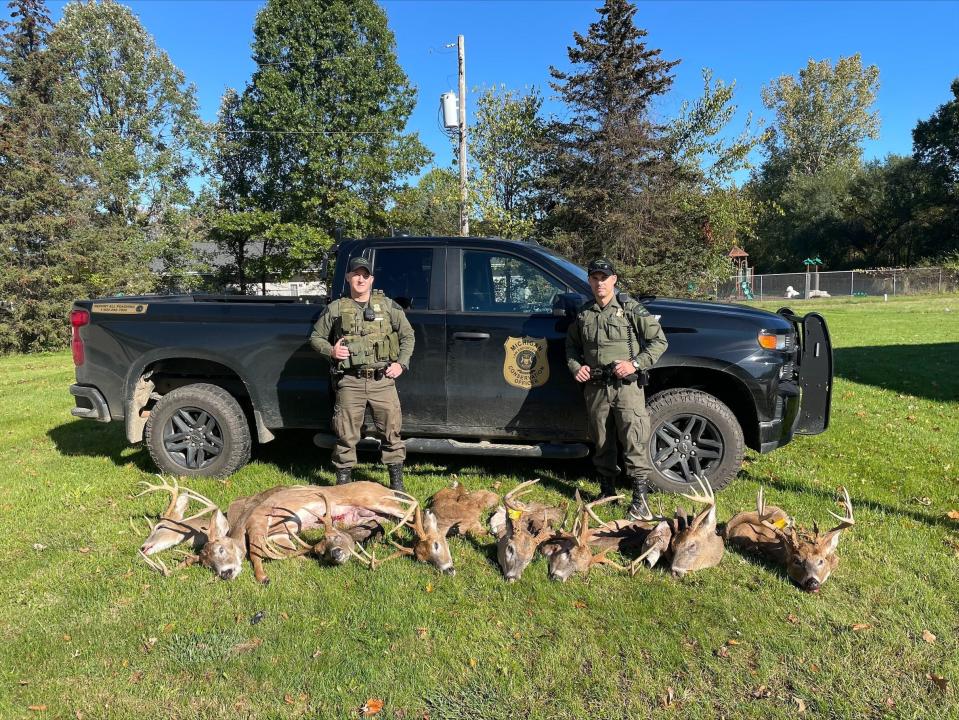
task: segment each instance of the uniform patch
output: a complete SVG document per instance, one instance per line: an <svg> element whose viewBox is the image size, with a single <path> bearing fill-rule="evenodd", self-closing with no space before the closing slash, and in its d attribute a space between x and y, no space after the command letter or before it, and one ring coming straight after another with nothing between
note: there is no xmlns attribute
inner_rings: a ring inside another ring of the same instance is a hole
<svg viewBox="0 0 959 720"><path fill-rule="evenodd" d="M520 338L508 337L504 344L505 352L503 375L507 383L515 387L527 389L544 385L549 378L549 367L547 355L547 342L545 338L524 337Z"/></svg>
<svg viewBox="0 0 959 720"><path fill-rule="evenodd" d="M93 303L91 310L95 313L114 314L142 314L146 312L148 308L148 303Z"/></svg>

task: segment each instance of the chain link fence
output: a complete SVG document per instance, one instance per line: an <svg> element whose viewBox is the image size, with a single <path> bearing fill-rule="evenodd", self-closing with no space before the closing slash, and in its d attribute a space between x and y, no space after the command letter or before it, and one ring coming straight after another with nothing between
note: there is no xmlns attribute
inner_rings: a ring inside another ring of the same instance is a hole
<svg viewBox="0 0 959 720"><path fill-rule="evenodd" d="M717 300L809 299L818 297L904 295L947 293L959 293L959 270L948 268L910 268L753 275L748 283L740 277L734 277L717 285Z"/></svg>

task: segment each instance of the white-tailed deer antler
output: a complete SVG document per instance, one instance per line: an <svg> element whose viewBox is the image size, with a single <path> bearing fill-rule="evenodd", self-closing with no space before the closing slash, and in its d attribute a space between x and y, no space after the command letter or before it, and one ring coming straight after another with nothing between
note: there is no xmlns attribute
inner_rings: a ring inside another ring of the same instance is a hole
<svg viewBox="0 0 959 720"><path fill-rule="evenodd" d="M839 487L843 496L844 514L841 516L831 511L828 511L830 515L839 520L839 524L829 532L837 532L852 527L855 523L851 501L848 491L845 487Z"/></svg>

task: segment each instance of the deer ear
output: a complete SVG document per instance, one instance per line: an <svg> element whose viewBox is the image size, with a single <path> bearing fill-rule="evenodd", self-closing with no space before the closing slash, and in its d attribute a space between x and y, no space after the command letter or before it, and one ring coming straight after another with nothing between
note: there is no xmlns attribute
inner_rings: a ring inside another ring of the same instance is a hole
<svg viewBox="0 0 959 720"><path fill-rule="evenodd" d="M436 515L430 510L426 510L423 514L424 527L428 533L436 532L438 528Z"/></svg>
<svg viewBox="0 0 959 720"><path fill-rule="evenodd" d="M208 542L214 542L222 535L226 535L229 531L229 523L221 510L217 509L213 514L208 531Z"/></svg>
<svg viewBox="0 0 959 720"><path fill-rule="evenodd" d="M825 535L819 542L820 546L825 553L832 554L836 549L842 532L838 530L833 530Z"/></svg>
<svg viewBox="0 0 959 720"><path fill-rule="evenodd" d="M506 510L502 505L490 516L489 525L491 531L496 537L500 537L504 535L509 527L510 524Z"/></svg>

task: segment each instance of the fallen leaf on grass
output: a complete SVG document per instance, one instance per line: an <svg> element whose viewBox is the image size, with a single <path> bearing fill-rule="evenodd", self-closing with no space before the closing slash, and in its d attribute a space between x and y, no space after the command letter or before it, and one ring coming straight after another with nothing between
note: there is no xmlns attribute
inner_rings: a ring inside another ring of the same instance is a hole
<svg viewBox="0 0 959 720"><path fill-rule="evenodd" d="M47 548L46 547L46 546L40 543L34 543L32 546L34 550L40 552Z"/></svg>
<svg viewBox="0 0 959 720"><path fill-rule="evenodd" d="M735 646L740 644L741 643L737 640L733 639L730 639L725 642L729 646Z"/></svg>
<svg viewBox="0 0 959 720"><path fill-rule="evenodd" d="M138 684L142 679L145 672L141 670L137 670L132 673L129 678L129 684Z"/></svg>
<svg viewBox="0 0 959 720"><path fill-rule="evenodd" d="M894 699L892 697L888 697L885 701L885 706L890 709L895 708L896 704Z"/></svg>
<svg viewBox="0 0 959 720"><path fill-rule="evenodd" d="M152 651L158 641L157 637L150 637L142 641L142 647L144 652L148 653Z"/></svg>
<svg viewBox="0 0 959 720"><path fill-rule="evenodd" d="M469 660L469 664L471 668L475 668L477 666L477 662L478 662L476 658L470 658Z"/></svg>
<svg viewBox="0 0 959 720"><path fill-rule="evenodd" d="M763 699L771 697L772 693L765 685L761 685L750 692L751 696L755 699Z"/></svg>
<svg viewBox="0 0 959 720"><path fill-rule="evenodd" d="M926 676L931 682L935 684L938 689L943 692L946 692L948 689L949 680L944 677L935 673L928 673Z"/></svg>
<svg viewBox="0 0 959 720"><path fill-rule="evenodd" d="M789 614L788 614L786 618L789 623L794 624L798 624L799 620L797 616L791 613Z"/></svg>
<svg viewBox="0 0 959 720"><path fill-rule="evenodd" d="M231 649L232 654L241 654L252 651L260 646L263 642L262 638L254 637L247 641L236 644Z"/></svg>
<svg viewBox="0 0 959 720"><path fill-rule="evenodd" d="M289 615L285 612L281 612L280 615L280 617L284 620L289 620Z"/></svg>
<svg viewBox="0 0 959 720"><path fill-rule="evenodd" d="M288 705L292 705L295 704L295 700L293 698L290 694L285 694L284 697L284 703Z"/></svg>
<svg viewBox="0 0 959 720"><path fill-rule="evenodd" d="M951 510L946 513L946 514L949 519L955 520L959 520L959 511L955 510Z"/></svg>
<svg viewBox="0 0 959 720"><path fill-rule="evenodd" d="M792 696L792 700L796 703L797 707L797 713L803 714L806 710L806 705L805 701L801 698L797 696Z"/></svg>
<svg viewBox="0 0 959 720"><path fill-rule="evenodd" d="M713 653L718 657L723 658L729 658L730 656L729 650L726 646L722 646L717 650Z"/></svg>
<svg viewBox="0 0 959 720"><path fill-rule="evenodd" d="M63 634L62 637L63 641L69 643L72 639L70 635L68 634Z"/></svg>
<svg viewBox="0 0 959 720"><path fill-rule="evenodd" d="M428 583L425 587L425 592L429 593L433 593L434 587L431 583Z"/></svg>
<svg viewBox="0 0 959 720"><path fill-rule="evenodd" d="M28 710L36 712L40 712L48 710L46 704L39 704L37 705L32 705L28 706Z"/></svg>
<svg viewBox="0 0 959 720"><path fill-rule="evenodd" d="M82 547L78 549L78 552L82 554L87 554L91 551L89 547Z"/></svg>
<svg viewBox="0 0 959 720"><path fill-rule="evenodd" d="M936 635L927 630L924 630L921 636L924 641L929 644L935 644L937 637Z"/></svg>
<svg viewBox="0 0 959 720"><path fill-rule="evenodd" d="M311 657L312 659L316 659L317 657L323 653L323 649L318 648L312 653Z"/></svg>
<svg viewBox="0 0 959 720"><path fill-rule="evenodd" d="M584 609L588 606L587 605L586 603L580 600L576 600L573 604L576 609Z"/></svg>
<svg viewBox="0 0 959 720"><path fill-rule="evenodd" d="M871 623L855 623L851 625L851 629L856 632L857 632L873 628Z"/></svg>
<svg viewBox="0 0 959 720"><path fill-rule="evenodd" d="M366 702L360 709L363 715L367 717L377 714L382 711L384 704L382 700L377 698L369 698Z"/></svg>
<svg viewBox="0 0 959 720"><path fill-rule="evenodd" d="M418 637L422 639L427 637L428 633L428 628L424 627L417 627L416 630Z"/></svg>
<svg viewBox="0 0 959 720"><path fill-rule="evenodd" d="M674 702L675 695L673 687L667 687L665 695L661 696L660 703L663 708L667 708L671 706Z"/></svg>

